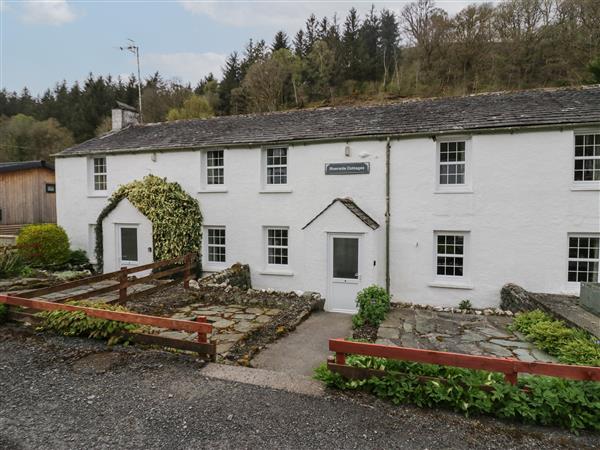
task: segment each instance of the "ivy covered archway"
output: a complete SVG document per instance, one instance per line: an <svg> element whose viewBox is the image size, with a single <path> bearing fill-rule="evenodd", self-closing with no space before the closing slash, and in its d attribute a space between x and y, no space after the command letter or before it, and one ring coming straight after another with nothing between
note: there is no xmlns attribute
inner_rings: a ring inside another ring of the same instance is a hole
<svg viewBox="0 0 600 450"><path fill-rule="evenodd" d="M190 252L199 253L201 248L202 230L202 216L198 201L183 190L179 183L169 182L164 178L153 175L147 175L141 180L137 180L119 187L109 199L107 205L98 216L96 224L96 243L95 250L99 270L103 269L103 235L102 222L117 206L119 202L126 198L145 216L149 219L153 227L153 257L155 261L173 258Z"/></svg>

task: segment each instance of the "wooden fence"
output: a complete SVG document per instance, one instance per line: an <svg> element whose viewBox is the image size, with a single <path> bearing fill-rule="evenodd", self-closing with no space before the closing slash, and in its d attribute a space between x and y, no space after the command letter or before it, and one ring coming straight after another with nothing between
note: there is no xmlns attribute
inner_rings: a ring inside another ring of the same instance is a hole
<svg viewBox="0 0 600 450"><path fill-rule="evenodd" d="M115 302L122 303L141 295L148 295L156 291L183 281L184 287L188 288L197 256L194 252L171 259L159 261L131 268L123 268L118 271L87 277L53 286L34 290L19 294L20 298L33 298L65 291L71 289L109 280L114 280L118 283L77 294L65 296L52 301L58 303L86 299L117 290L119 294L118 298L106 302L111 303ZM138 284L171 276L183 272L183 280L176 279L129 295L126 289ZM158 269L172 264L177 266L135 279L129 279L130 275L144 271Z"/></svg>
<svg viewBox="0 0 600 450"><path fill-rule="evenodd" d="M352 379L362 379L374 376L382 376L386 375L385 371L354 367L346 364L346 355L360 355L424 363L441 365L503 373L506 381L516 385L518 373L525 373L557 377L576 380L600 381L600 367L580 366L541 362L526 362L514 359L483 356L478 356L454 353L384 345L347 341L343 339L329 339L329 350L335 352L335 359L328 362L328 368L332 371Z"/></svg>
<svg viewBox="0 0 600 450"><path fill-rule="evenodd" d="M4 295L0 295L0 303L40 311L78 311L92 317L127 323L152 326L174 330L179 330L198 334L196 342L164 337L157 335L138 333L126 333L124 337L135 342L158 345L196 352L202 355L207 355L212 361L216 360L216 343L208 342L207 335L212 332L212 325L208 324L205 316L198 316L195 321L184 320L119 311L112 311L95 308L64 304L48 301ZM28 313L10 311L10 318L17 320L25 320L38 321L38 317Z"/></svg>

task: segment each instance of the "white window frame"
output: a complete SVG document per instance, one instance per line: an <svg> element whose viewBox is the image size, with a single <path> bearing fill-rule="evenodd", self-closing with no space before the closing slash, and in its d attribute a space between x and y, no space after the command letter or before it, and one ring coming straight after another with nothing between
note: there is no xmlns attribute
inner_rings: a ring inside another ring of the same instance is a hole
<svg viewBox="0 0 600 450"><path fill-rule="evenodd" d="M88 181L88 196L93 197L104 197L108 195L108 158L104 155L94 155L89 157L87 161ZM106 189L102 190L97 190L95 181L97 175L101 175L105 176L106 184ZM96 167L95 162L96 159L104 159L104 172L95 173L95 169Z"/></svg>
<svg viewBox="0 0 600 450"><path fill-rule="evenodd" d="M208 267L219 267L227 265L227 257L228 253L227 248L227 231L225 226L210 225L204 227L205 245L205 262ZM224 252L225 257L224 261L210 261L210 247L220 247L224 248L225 254ZM216 244L210 243L209 239L209 235L211 230L219 230L224 232L225 244Z"/></svg>
<svg viewBox="0 0 600 450"><path fill-rule="evenodd" d="M600 137L600 129L581 129L573 132L572 147L572 163L571 172L572 190L600 190L600 180L575 180L576 161L583 161L588 160L597 161L600 166L600 155L596 156L576 156L577 146L577 136L594 135Z"/></svg>
<svg viewBox="0 0 600 450"><path fill-rule="evenodd" d="M262 149L261 154L261 167L260 171L261 175L261 193L282 193L291 192L290 185L290 146L270 146ZM286 183L269 183L269 178L268 173L270 167L275 168L285 168L286 173L285 178ZM270 150L284 149L286 153L286 160L285 164L268 164L268 154Z"/></svg>
<svg viewBox="0 0 600 450"><path fill-rule="evenodd" d="M472 193L472 166L471 162L472 144L472 140L470 136L445 136L436 139L436 154L435 164L436 168L435 173L435 193ZM453 162L449 161L445 162L441 162L441 148L442 144L454 143L452 142L464 142L465 150L465 157L464 162ZM464 167L464 183L458 184L442 184L440 181L441 167L462 163Z"/></svg>
<svg viewBox="0 0 600 450"><path fill-rule="evenodd" d="M470 279L470 231L464 230L437 230L433 232L433 262L432 272L434 282L428 284L432 287L438 287L464 289L473 289ZM452 254L438 254L438 236L459 236L463 238L463 250L462 255ZM438 257L453 257L462 257L463 261L462 268L462 275L438 275Z"/></svg>
<svg viewBox="0 0 600 450"><path fill-rule="evenodd" d="M94 192L106 192L108 189L108 183L107 158L104 156L94 156L91 158L92 162L92 186ZM104 188L102 189L96 187L96 177L101 177L104 176ZM97 166L96 161L99 160L103 160L103 164L104 172L96 171Z"/></svg>
<svg viewBox="0 0 600 450"><path fill-rule="evenodd" d="M570 244L571 238L591 238L600 239L600 233L568 233L567 238L567 257L566 278L569 285L578 285L581 283L587 281L573 281L569 280L570 268L570 262L596 262L598 265L599 270L600 268L600 255L596 258L571 257L570 251L572 246ZM586 282L596 282L600 281L600 276L597 273L596 280L588 281Z"/></svg>
<svg viewBox="0 0 600 450"><path fill-rule="evenodd" d="M226 169L228 152L224 149L215 148L201 151L201 158L200 165L201 169L200 182L200 188L199 192L204 193L222 193L228 191L226 184L227 176ZM223 184L209 184L208 170L213 168L216 169L222 169L223 173ZM223 151L223 162L221 166L208 166L209 156L209 152L214 152L217 151Z"/></svg>
<svg viewBox="0 0 600 450"><path fill-rule="evenodd" d="M132 266L138 265L140 260L140 253L141 249L139 243L139 224L115 224L116 226L117 260L119 263L119 265ZM137 249L137 260L122 260L122 245L121 230L124 228L129 228L136 229Z"/></svg>
<svg viewBox="0 0 600 450"><path fill-rule="evenodd" d="M268 268L277 270L278 269L289 269L290 265L290 238L289 227L279 226L267 226L264 231L265 265ZM286 258L287 262L282 264L274 263L269 262L269 249L271 248L286 249ZM287 245L277 245L269 243L269 232L278 230L285 231L286 235Z"/></svg>

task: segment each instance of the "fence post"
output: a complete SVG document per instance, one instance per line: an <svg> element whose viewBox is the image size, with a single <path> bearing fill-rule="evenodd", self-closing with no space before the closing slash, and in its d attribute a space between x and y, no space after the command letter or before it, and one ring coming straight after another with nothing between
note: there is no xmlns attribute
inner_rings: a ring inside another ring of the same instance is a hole
<svg viewBox="0 0 600 450"><path fill-rule="evenodd" d="M123 303L126 301L127 297L127 286L126 284L128 280L127 275L127 268L123 267L120 269L119 278L119 303Z"/></svg>
<svg viewBox="0 0 600 450"><path fill-rule="evenodd" d="M344 353L336 352L335 357L335 363L339 365L345 365L346 363L345 357L346 355Z"/></svg>
<svg viewBox="0 0 600 450"><path fill-rule="evenodd" d="M191 275L191 254L186 254L184 258L185 269L184 270L184 288L187 289L189 288L189 282Z"/></svg>
<svg viewBox="0 0 600 450"><path fill-rule="evenodd" d="M198 332L197 341L200 343L207 343L207 334ZM196 316L196 322L204 323L208 322L207 321L206 317L202 316L198 316L197 318Z"/></svg>
<svg viewBox="0 0 600 450"><path fill-rule="evenodd" d="M505 381L513 385L516 385L517 383L518 377L518 373L515 369L513 372L507 372L504 374L505 378Z"/></svg>

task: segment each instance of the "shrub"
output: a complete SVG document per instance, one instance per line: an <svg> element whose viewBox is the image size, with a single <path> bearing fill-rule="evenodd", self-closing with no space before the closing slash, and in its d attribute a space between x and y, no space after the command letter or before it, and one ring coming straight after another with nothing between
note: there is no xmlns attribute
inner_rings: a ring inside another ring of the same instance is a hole
<svg viewBox="0 0 600 450"><path fill-rule="evenodd" d="M71 250L69 255L68 264L72 266L86 266L90 264L90 262L85 251L80 249Z"/></svg>
<svg viewBox="0 0 600 450"><path fill-rule="evenodd" d="M0 304L0 324L4 323L7 319L8 313L8 307L4 304Z"/></svg>
<svg viewBox="0 0 600 450"><path fill-rule="evenodd" d="M30 225L23 228L19 234L17 241L17 247L22 258L29 264L35 267L50 267L64 264L69 258L70 253L69 248L69 243L67 235L63 228L54 224L44 224L40 225Z"/></svg>
<svg viewBox="0 0 600 450"><path fill-rule="evenodd" d="M562 362L569 364L600 366L600 345L585 331L568 327L561 321L555 320L547 314L539 310L517 314L512 324L511 329L521 332L538 347L556 357Z"/></svg>
<svg viewBox="0 0 600 450"><path fill-rule="evenodd" d="M472 304L470 300L466 299L462 300L461 300L458 307L462 310L471 310L472 308Z"/></svg>
<svg viewBox="0 0 600 450"><path fill-rule="evenodd" d="M24 264L22 259L19 254L16 250L8 247L0 247L0 278L8 277L10 276L19 274L23 268Z"/></svg>
<svg viewBox="0 0 600 450"><path fill-rule="evenodd" d="M80 311L71 311L58 310L54 311L47 311L36 314L44 320L38 328L40 330L52 330L57 332L66 336L78 336L101 339L108 339L109 345L119 342L122 338L121 333L135 330L138 328L136 325L110 320L91 317ZM90 307L106 310L127 312L128 310L122 306L86 301L67 302L67 304Z"/></svg>
<svg viewBox="0 0 600 450"><path fill-rule="evenodd" d="M373 326L377 326L384 320L386 315L390 308L390 297L384 288L374 285L372 285L360 291L357 296L356 303L358 307L358 313L353 318L353 324L356 328L362 326L367 323Z"/></svg>
<svg viewBox="0 0 600 450"><path fill-rule="evenodd" d="M347 364L357 367L372 368L388 372L384 377L359 380L348 380L338 374L329 371L325 365L316 369L315 377L330 386L340 389L358 389L367 391L396 404L411 403L421 407L444 407L467 415L486 414L501 418L514 419L522 422L561 426L574 430L584 429L599 430L598 409L600 405L600 383L572 381L549 377L528 376L520 377L516 387L506 382L502 374L475 370L353 355L347 357ZM421 377L438 378L423 382Z"/></svg>

